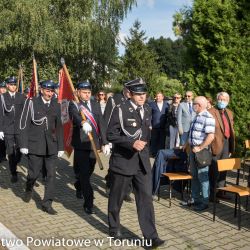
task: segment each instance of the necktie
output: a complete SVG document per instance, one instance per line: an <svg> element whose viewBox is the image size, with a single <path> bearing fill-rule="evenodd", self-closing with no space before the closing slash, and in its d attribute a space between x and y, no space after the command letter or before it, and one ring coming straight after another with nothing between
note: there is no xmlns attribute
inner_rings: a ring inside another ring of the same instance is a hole
<svg viewBox="0 0 250 250"><path fill-rule="evenodd" d="M227 138L231 137L230 136L230 129L228 121L225 114L224 110L222 110L221 115L224 126L224 136Z"/></svg>
<svg viewBox="0 0 250 250"><path fill-rule="evenodd" d="M90 111L90 109L88 105L88 101L83 101L85 107Z"/></svg>
<svg viewBox="0 0 250 250"><path fill-rule="evenodd" d="M47 102L46 101L45 106L48 110L49 106L49 103Z"/></svg>
<svg viewBox="0 0 250 250"><path fill-rule="evenodd" d="M141 106L137 106L136 110L140 118L142 119L142 117L141 113L142 107Z"/></svg>
<svg viewBox="0 0 250 250"><path fill-rule="evenodd" d="M192 107L190 102L189 104L189 111L191 115L192 113Z"/></svg>

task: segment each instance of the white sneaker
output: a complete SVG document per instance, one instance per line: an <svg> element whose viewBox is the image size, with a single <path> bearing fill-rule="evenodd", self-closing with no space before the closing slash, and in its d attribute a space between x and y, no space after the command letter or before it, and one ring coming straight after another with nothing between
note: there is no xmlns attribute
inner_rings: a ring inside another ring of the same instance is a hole
<svg viewBox="0 0 250 250"><path fill-rule="evenodd" d="M189 199L186 201L182 201L179 203L183 206L189 206L194 204L194 199L192 198L190 199Z"/></svg>

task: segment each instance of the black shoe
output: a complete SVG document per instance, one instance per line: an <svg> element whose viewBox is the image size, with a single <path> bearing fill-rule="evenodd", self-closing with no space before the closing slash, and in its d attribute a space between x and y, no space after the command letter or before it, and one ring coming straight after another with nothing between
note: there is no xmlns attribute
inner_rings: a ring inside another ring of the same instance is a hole
<svg viewBox="0 0 250 250"><path fill-rule="evenodd" d="M124 201L128 202L129 203L133 203L134 201L134 199L128 194L124 197Z"/></svg>
<svg viewBox="0 0 250 250"><path fill-rule="evenodd" d="M11 183L15 183L19 180L18 179L17 175L12 175L11 179Z"/></svg>
<svg viewBox="0 0 250 250"><path fill-rule="evenodd" d="M42 210L47 213L51 215L56 215L57 213L58 212L51 207L52 206L48 207L42 206Z"/></svg>
<svg viewBox="0 0 250 250"><path fill-rule="evenodd" d="M154 238L156 239L152 239L151 242L151 246L153 249L159 247L159 246L163 246L165 244L165 240L161 240L160 238Z"/></svg>
<svg viewBox="0 0 250 250"><path fill-rule="evenodd" d="M0 159L0 162L4 162L8 160L6 159L8 158L4 157Z"/></svg>
<svg viewBox="0 0 250 250"><path fill-rule="evenodd" d="M94 208L84 207L84 211L88 214L95 214L95 211L92 209Z"/></svg>
<svg viewBox="0 0 250 250"><path fill-rule="evenodd" d="M81 190L76 190L76 198L81 199L83 199L83 196Z"/></svg>
<svg viewBox="0 0 250 250"><path fill-rule="evenodd" d="M122 238L122 235L120 231L116 231L118 232L109 232L109 236L113 238L113 240L120 239Z"/></svg>
<svg viewBox="0 0 250 250"><path fill-rule="evenodd" d="M25 191L24 202L29 203L32 197L32 191L31 190L27 190Z"/></svg>
<svg viewBox="0 0 250 250"><path fill-rule="evenodd" d="M205 210L209 207L207 204L201 204L199 205L194 207L194 211L198 211L197 212Z"/></svg>

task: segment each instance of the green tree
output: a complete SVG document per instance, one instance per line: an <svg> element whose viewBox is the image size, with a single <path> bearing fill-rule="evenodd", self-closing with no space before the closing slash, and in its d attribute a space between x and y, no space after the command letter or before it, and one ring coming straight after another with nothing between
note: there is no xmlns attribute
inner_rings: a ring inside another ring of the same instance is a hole
<svg viewBox="0 0 250 250"><path fill-rule="evenodd" d="M0 75L3 78L12 74L17 74L18 64L22 62L24 66L27 79L25 80L30 80L32 60L31 53L35 54L39 68L39 73L40 79L45 78L52 78L57 79L60 57L64 56L72 76L77 80L82 79L90 79L92 83L98 87L98 85L110 79L110 74L117 56L116 39L121 21L136 1L132 0L67 0L0 0Z"/></svg>
<svg viewBox="0 0 250 250"><path fill-rule="evenodd" d="M146 40L145 31L141 31L141 25L139 21L135 21L135 22L130 30L130 37L125 39L125 53L121 60L121 81L124 81L141 77L145 80L149 87L149 92L152 92L154 85L154 81L159 72L159 67L156 62L156 56L154 52L149 49L145 42Z"/></svg>
<svg viewBox="0 0 250 250"><path fill-rule="evenodd" d="M168 75L162 74L157 77L156 77L155 81L153 94L155 95L158 92L162 92L165 96L170 97L171 97L176 93L184 94L184 87L182 83L179 80L175 79L171 79L166 76Z"/></svg>
<svg viewBox="0 0 250 250"><path fill-rule="evenodd" d="M161 37L157 39L153 38L150 38L147 45L149 46L149 48L155 52L157 56L157 62L160 66L160 71L167 74L170 78L176 78L176 79L180 78L180 73L184 71L185 71L185 63L184 56L186 49L183 43L183 39L178 39L174 41L173 41L169 38L168 38Z"/></svg>
<svg viewBox="0 0 250 250"><path fill-rule="evenodd" d="M188 83L188 87L201 95L210 94L215 97L215 94L220 91L227 91L231 97L230 108L234 111L235 117L235 125L238 144L238 151L241 151L241 147L244 139L249 138L249 130L247 127L249 124L249 115L250 101L249 97L250 87L250 75L249 71L250 55L249 47L250 43L250 3L246 0L236 1L238 0L213 0L207 1L199 0L195 0L191 10L185 9L180 11L175 17L174 28L183 38L185 43L188 48L188 59L189 67L187 71L183 76Z"/></svg>

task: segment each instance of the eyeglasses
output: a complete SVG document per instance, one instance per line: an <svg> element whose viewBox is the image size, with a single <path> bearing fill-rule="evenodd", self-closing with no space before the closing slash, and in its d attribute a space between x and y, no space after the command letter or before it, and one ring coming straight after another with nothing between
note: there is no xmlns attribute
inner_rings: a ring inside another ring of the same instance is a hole
<svg viewBox="0 0 250 250"><path fill-rule="evenodd" d="M175 97L174 95L174 99L181 99L181 97Z"/></svg>
<svg viewBox="0 0 250 250"><path fill-rule="evenodd" d="M104 94L102 93L100 93L99 96L104 96Z"/></svg>
<svg viewBox="0 0 250 250"><path fill-rule="evenodd" d="M185 95L185 97L193 97L190 95Z"/></svg>

